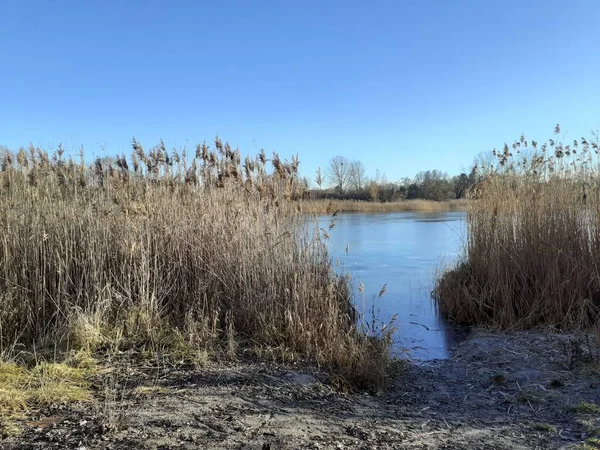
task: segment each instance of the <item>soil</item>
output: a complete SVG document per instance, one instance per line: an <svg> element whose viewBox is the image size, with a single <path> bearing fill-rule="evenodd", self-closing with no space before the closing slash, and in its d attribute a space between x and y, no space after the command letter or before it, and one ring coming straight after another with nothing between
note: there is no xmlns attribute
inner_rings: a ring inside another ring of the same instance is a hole
<svg viewBox="0 0 600 450"><path fill-rule="evenodd" d="M587 338L534 332L492 334L478 331L456 346L450 359L426 363L409 363L402 369L386 392L376 395L361 393L340 393L332 388L327 374L315 369L250 362L211 364L200 370L160 365L153 367L132 364L103 374L105 386L97 394L98 402L40 411L28 421L21 436L0 441L1 449L273 449L554 449L597 448L593 438L600 435L600 367L595 345L589 343Z"/></svg>

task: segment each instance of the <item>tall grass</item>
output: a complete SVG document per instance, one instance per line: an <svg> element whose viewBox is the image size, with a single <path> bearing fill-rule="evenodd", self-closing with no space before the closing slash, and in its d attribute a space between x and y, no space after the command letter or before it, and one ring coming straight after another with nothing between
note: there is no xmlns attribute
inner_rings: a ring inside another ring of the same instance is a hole
<svg viewBox="0 0 600 450"><path fill-rule="evenodd" d="M468 231L465 259L438 280L435 295L442 313L458 323L485 324L500 328L525 328L543 325L561 329L586 329L598 327L600 318L600 167L597 136L592 140L583 138L568 144L560 141L560 127L556 126L556 137L541 145L523 136L510 147L506 143L502 151L494 150L495 162L489 167L480 167L480 181L472 193L467 218Z"/></svg>
<svg viewBox="0 0 600 450"><path fill-rule="evenodd" d="M297 176L298 160L282 161L275 153L268 168L266 153L241 161L239 152L217 138L213 148L200 144L193 155L168 153L163 143L147 151L134 139L131 157L121 155L111 160L98 160L89 168L82 160L65 159L61 147L53 155L34 147L5 156L0 174L0 350L7 354L17 346L28 348L56 343L69 348L97 348L109 339L140 348L163 348L175 341L197 348L214 348L225 342L233 353L237 345L285 348L330 367L341 379L356 386L380 387L385 378L388 354L386 341L364 337L358 330L347 279L334 273L321 232L297 235L303 219L294 202L287 201L302 195Z"/></svg>
<svg viewBox="0 0 600 450"><path fill-rule="evenodd" d="M438 201L426 200L406 200L382 203L382 202L361 201L347 200L303 200L301 206L302 212L312 214L324 214L335 211L342 212L376 213L381 212L427 212L460 211L466 209L468 202L462 198L457 200Z"/></svg>

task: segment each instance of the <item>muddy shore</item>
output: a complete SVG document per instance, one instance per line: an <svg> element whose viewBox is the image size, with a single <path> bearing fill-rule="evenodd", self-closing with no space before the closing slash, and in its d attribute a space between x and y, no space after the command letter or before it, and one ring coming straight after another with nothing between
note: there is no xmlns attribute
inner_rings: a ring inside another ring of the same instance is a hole
<svg viewBox="0 0 600 450"><path fill-rule="evenodd" d="M331 387L328 375L316 369L243 362L223 364L210 363L201 370L162 365L133 364L103 373L104 387L97 392L97 402L66 406L59 405L36 413L25 422L23 435L0 441L1 449L273 449L555 449L600 449L600 380L597 347L584 337L539 333L493 333L477 332L456 346L450 359L420 364L410 363L403 368L386 392L376 395L337 392Z"/></svg>

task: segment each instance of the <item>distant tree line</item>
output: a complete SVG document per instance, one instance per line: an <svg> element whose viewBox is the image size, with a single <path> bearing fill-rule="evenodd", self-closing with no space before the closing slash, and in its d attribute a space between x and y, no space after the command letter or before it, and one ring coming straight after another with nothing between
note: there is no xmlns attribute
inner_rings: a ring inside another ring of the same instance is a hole
<svg viewBox="0 0 600 450"><path fill-rule="evenodd" d="M310 191L312 198L318 199L324 198L386 202L413 199L422 199L439 201L464 198L469 190L477 181L478 176L476 166L469 172L450 177L447 173L439 170L431 170L419 172L414 178L407 178L394 182L389 182L384 174L377 171L373 178L367 177L364 165L360 161L352 160L342 156L333 157L323 172L319 167L314 178L316 188Z"/></svg>

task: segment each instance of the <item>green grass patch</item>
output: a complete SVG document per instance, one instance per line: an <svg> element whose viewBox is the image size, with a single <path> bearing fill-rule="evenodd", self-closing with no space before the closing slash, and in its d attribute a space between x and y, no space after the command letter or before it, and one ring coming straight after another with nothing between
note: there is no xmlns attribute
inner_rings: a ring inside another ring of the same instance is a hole
<svg viewBox="0 0 600 450"><path fill-rule="evenodd" d="M533 392L529 391L521 391L515 398L515 400L519 403L540 403L543 399L537 394Z"/></svg>
<svg viewBox="0 0 600 450"><path fill-rule="evenodd" d="M87 379L91 373L89 369L74 367L65 364L42 362L31 368L26 367L10 362L0 362L0 437L5 438L14 437L20 433L20 428L14 420L24 418L30 408L41 407L91 400L92 396Z"/></svg>
<svg viewBox="0 0 600 450"><path fill-rule="evenodd" d="M600 414L600 406L593 403L582 402L576 405L567 406L565 409L566 411L571 413L588 414Z"/></svg>
<svg viewBox="0 0 600 450"><path fill-rule="evenodd" d="M582 450L591 450L600 449L600 439L594 437L594 438L587 438L583 445Z"/></svg>
<svg viewBox="0 0 600 450"><path fill-rule="evenodd" d="M552 425L545 423L534 423L532 426L533 429L537 431L545 432L550 433L555 433L557 432L556 428Z"/></svg>

